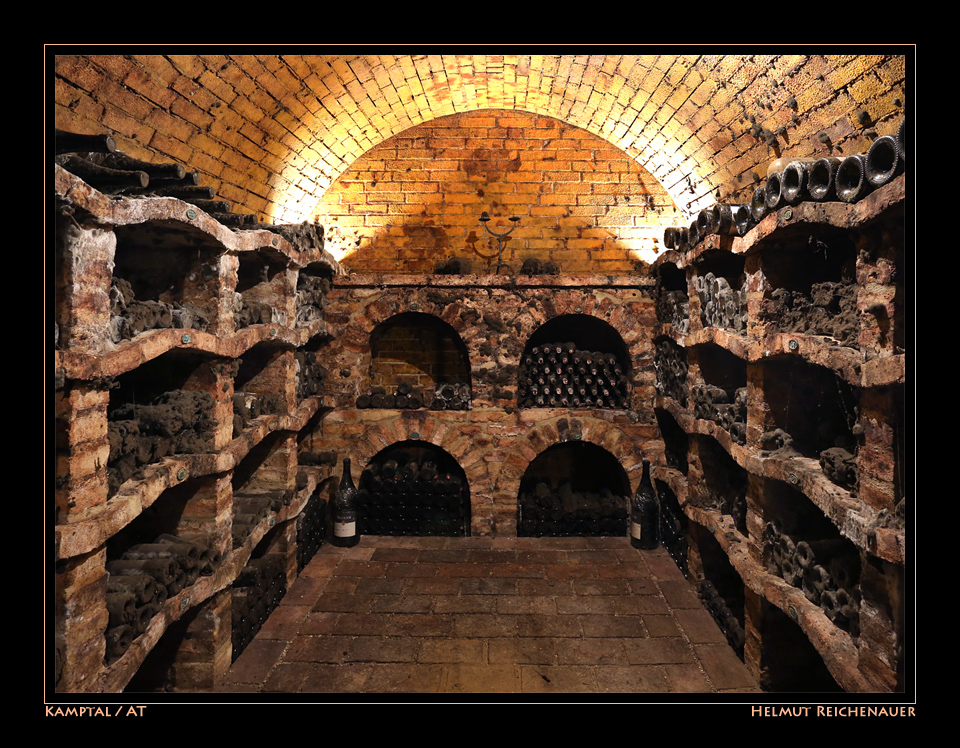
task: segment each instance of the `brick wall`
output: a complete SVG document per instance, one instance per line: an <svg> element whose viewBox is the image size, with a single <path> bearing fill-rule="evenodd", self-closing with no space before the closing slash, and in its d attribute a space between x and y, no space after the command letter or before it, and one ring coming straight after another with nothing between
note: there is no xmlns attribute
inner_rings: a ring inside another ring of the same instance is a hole
<svg viewBox="0 0 960 748"><path fill-rule="evenodd" d="M501 233L509 229L511 215L522 219L504 243L503 260L517 270L527 256L558 262L563 273L629 273L635 269L634 261L642 256L648 260L665 227L682 221L671 199L650 174L619 150L588 132L548 117L514 111L486 110L439 118L396 135L359 158L323 196L314 218L326 227L329 250L342 255L344 264L358 272L430 272L441 258L466 257L474 272L482 272L497 259L497 240L486 232L478 218L484 210L491 215L490 230Z"/></svg>

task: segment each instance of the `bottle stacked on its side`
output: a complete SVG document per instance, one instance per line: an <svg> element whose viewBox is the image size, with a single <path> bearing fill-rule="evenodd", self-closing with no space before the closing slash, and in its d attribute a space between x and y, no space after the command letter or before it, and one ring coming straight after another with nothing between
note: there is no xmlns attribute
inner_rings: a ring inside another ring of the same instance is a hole
<svg viewBox="0 0 960 748"><path fill-rule="evenodd" d="M615 354L598 351L580 350L572 341L534 346L521 358L519 372L518 403L520 407L601 408L623 409L628 407L628 379L625 368Z"/></svg>
<svg viewBox="0 0 960 748"><path fill-rule="evenodd" d="M737 653L742 660L745 641L745 631L739 619L732 611L727 602L720 594L711 581L705 580L700 583L698 590L698 595L726 637L729 644Z"/></svg>
<svg viewBox="0 0 960 748"><path fill-rule="evenodd" d="M688 365L686 350L668 338L664 338L656 342L654 363L656 372L656 390L659 395L675 400L682 406L687 406L687 387Z"/></svg>
<svg viewBox="0 0 960 748"><path fill-rule="evenodd" d="M234 548L242 546L255 528L262 522L280 512L284 506L290 503L293 494L291 490L254 490L235 491L233 497L232 540Z"/></svg>
<svg viewBox="0 0 960 748"><path fill-rule="evenodd" d="M357 408L362 409L372 408L395 409L418 409L424 406L425 402L422 389L405 382L401 382L389 390L385 387L379 386L373 387L359 396L356 401Z"/></svg>
<svg viewBox="0 0 960 748"><path fill-rule="evenodd" d="M712 421L726 430L734 441L743 445L746 440L747 402L747 387L742 387L732 390L708 384L696 384L691 389L695 417Z"/></svg>
<svg viewBox="0 0 960 748"><path fill-rule="evenodd" d="M327 503L317 490L307 501L296 522L297 538L297 544L296 548L298 575L303 570L316 553L322 546L326 536L327 524L326 520L327 512Z"/></svg>

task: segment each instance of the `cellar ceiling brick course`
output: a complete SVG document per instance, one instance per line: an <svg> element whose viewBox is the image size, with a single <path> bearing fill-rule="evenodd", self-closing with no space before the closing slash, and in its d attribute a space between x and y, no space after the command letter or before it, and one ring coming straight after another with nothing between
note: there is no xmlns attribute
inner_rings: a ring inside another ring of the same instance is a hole
<svg viewBox="0 0 960 748"><path fill-rule="evenodd" d="M394 135L444 116L486 109L515 110L517 115L501 118L506 127L521 127L543 114L593 134L634 158L664 186L687 215L713 202L715 193L743 196L753 181L743 177L753 171L763 174L776 151L823 152L826 147L815 138L821 130L831 134L832 147L849 152L868 147L872 136L856 121L857 109L866 109L875 135L894 132L902 116L909 47L852 55L744 54L696 55L361 54L102 54L55 54L53 66L56 127L89 133L114 132L121 150L180 162L202 170L217 191L228 186L249 199L237 199L237 207L277 222L297 222L309 216L320 197L357 159ZM749 132L752 123L769 130L785 126L787 138L778 138L776 150ZM233 161L233 172L220 174L205 161L197 167L201 155ZM786 107L790 95L798 102L795 110Z"/></svg>

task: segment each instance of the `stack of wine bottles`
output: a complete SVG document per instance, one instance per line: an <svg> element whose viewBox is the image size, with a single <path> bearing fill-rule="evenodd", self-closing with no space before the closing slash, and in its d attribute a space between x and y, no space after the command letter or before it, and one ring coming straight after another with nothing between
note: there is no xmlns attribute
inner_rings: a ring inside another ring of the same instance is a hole
<svg viewBox="0 0 960 748"><path fill-rule="evenodd" d="M704 327L719 327L741 332L746 330L747 322L746 288L745 275L741 275L733 285L725 276L716 275L712 272L708 272L703 275L697 275L694 280L696 290L700 300L700 311L701 321Z"/></svg>
<svg viewBox="0 0 960 748"><path fill-rule="evenodd" d="M436 383L432 401L428 407L432 410L466 410L471 407L472 393L469 383L455 382Z"/></svg>
<svg viewBox="0 0 960 748"><path fill-rule="evenodd" d="M662 288L658 288L656 299L656 307L657 319L660 324L671 325L677 333L684 335L689 332L689 299L685 290L669 290Z"/></svg>
<svg viewBox="0 0 960 748"><path fill-rule="evenodd" d="M709 384L696 384L690 389L695 418L713 421L727 431L735 442L744 445L746 438L747 402L747 387L740 387L732 390Z"/></svg>
<svg viewBox="0 0 960 748"><path fill-rule="evenodd" d="M595 491L576 491L568 480L560 483L554 488L547 480L539 480L532 486L521 490L518 503L518 535L527 537L570 536L584 537L621 536L626 534L629 517L629 498L615 493L605 488Z"/></svg>
<svg viewBox="0 0 960 748"><path fill-rule="evenodd" d="M801 589L808 600L819 607L834 624L855 636L859 636L860 624L859 608L860 600L860 558L852 543L841 537L834 537L798 540L797 531L788 532L781 521L771 521L766 524L763 535L763 552L768 570L784 579L789 585Z"/></svg>
<svg viewBox="0 0 960 748"><path fill-rule="evenodd" d="M418 409L424 406L424 397L421 389L405 382L401 382L390 390L381 386L372 387L369 391L358 396L356 403L357 408L412 409Z"/></svg>
<svg viewBox="0 0 960 748"><path fill-rule="evenodd" d="M155 463L172 454L192 454L208 452L211 444L213 397L208 392L172 390L143 403L122 403L112 407L109 413L108 434L110 449L107 467L111 493L115 492L125 481L135 476L143 465Z"/></svg>
<svg viewBox="0 0 960 748"><path fill-rule="evenodd" d="M444 536L466 536L469 524L469 499L466 485L463 479L451 471L442 471L436 462L428 458L420 458L399 451L383 461L373 461L362 472L357 493L357 510L360 533L366 535Z"/></svg>
<svg viewBox="0 0 960 748"><path fill-rule="evenodd" d="M600 351L580 350L572 341L534 346L522 356L519 370L518 405L525 408L550 407L573 408L611 408L620 409L628 407L628 379L624 368L616 355Z"/></svg>
<svg viewBox="0 0 960 748"><path fill-rule="evenodd" d="M767 327L768 332L786 332L833 337L841 346L859 348L859 310L857 306L858 286L853 278L834 281L824 281L812 284L809 291L794 289L774 288L761 303L758 317Z"/></svg>
<svg viewBox="0 0 960 748"><path fill-rule="evenodd" d="M296 526L297 532L297 560L298 574L303 570L323 544L326 533L327 502L317 490L305 504L303 509L297 518Z"/></svg>
<svg viewBox="0 0 960 748"><path fill-rule="evenodd" d="M286 593L287 577L284 557L280 555L266 555L259 558L250 560L239 573L232 589L232 656L235 661L257 634L268 617L276 608Z"/></svg>
<svg viewBox="0 0 960 748"><path fill-rule="evenodd" d="M687 387L688 363L685 349L678 345L668 338L662 338L655 343L656 390L661 396L675 400L682 406L687 406Z"/></svg>
<svg viewBox="0 0 960 748"><path fill-rule="evenodd" d="M103 194L143 197L172 197L193 204L225 226L241 228L257 226L258 220L256 214L238 214L233 212L229 202L217 199L212 187L199 186L199 172L188 172L183 165L174 163L151 163L130 156L118 150L114 138L106 135L88 135L55 130L55 162Z"/></svg>
<svg viewBox="0 0 960 748"><path fill-rule="evenodd" d="M907 159L906 124L905 118L900 124L896 133L875 138L867 151L840 157L828 156L816 158L781 158L770 165L765 183L756 187L748 204L716 204L699 212L688 227L670 227L665 229L663 243L666 248L684 251L694 247L709 234L742 236L769 214L789 205L797 205L803 202L857 202L903 173Z"/></svg>
<svg viewBox="0 0 960 748"><path fill-rule="evenodd" d="M126 279L113 277L110 294L111 314L109 329L110 340L114 343L132 339L143 332L158 329L194 329L204 332L208 326L208 321L201 311L194 307L179 303L148 299L136 299L132 284Z"/></svg>
<svg viewBox="0 0 960 748"><path fill-rule="evenodd" d="M297 401L301 401L306 398L321 394L323 390L323 385L327 375L327 370L319 362L319 354L315 351L298 349L295 354L295 376Z"/></svg>
<svg viewBox="0 0 960 748"><path fill-rule="evenodd" d="M233 394L233 437L237 438L252 421L265 413L263 396L257 393L236 390Z"/></svg>
<svg viewBox="0 0 960 748"><path fill-rule="evenodd" d="M284 489L235 491L233 495L232 539L234 548L242 546L252 532L262 521L280 512L283 507L290 503L294 491Z"/></svg>
<svg viewBox="0 0 960 748"><path fill-rule="evenodd" d="M684 526L686 519L675 498L669 501L665 498L667 490L663 487L658 487L658 495L660 499L660 535L662 544L686 578L689 572L688 559L688 545Z"/></svg>
<svg viewBox="0 0 960 748"><path fill-rule="evenodd" d="M215 549L169 534L160 534L152 542L134 544L124 551L120 557L106 563L108 573L106 603L109 615L106 639L106 660L111 662L122 656L136 638L145 631L150 621L160 610L167 599L193 584L200 575L213 575L221 561L221 554Z"/></svg>
<svg viewBox="0 0 960 748"><path fill-rule="evenodd" d="M308 275L305 271L301 271L298 278L296 297L296 323L298 327L306 325L322 318L326 297L331 288L331 282L325 277Z"/></svg>
<svg viewBox="0 0 960 748"><path fill-rule="evenodd" d="M727 602L720 594L713 583L708 580L703 580L698 587L698 595L703 602L705 607L714 619L726 637L729 644L737 653L741 660L744 656L745 632L743 626L738 618L732 611Z"/></svg>

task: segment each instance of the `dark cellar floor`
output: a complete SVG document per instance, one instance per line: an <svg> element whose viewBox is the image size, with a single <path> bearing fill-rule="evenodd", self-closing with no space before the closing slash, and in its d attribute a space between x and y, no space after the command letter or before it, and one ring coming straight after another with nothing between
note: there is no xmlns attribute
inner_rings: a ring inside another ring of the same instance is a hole
<svg viewBox="0 0 960 748"><path fill-rule="evenodd" d="M758 693L762 691L665 550L638 551L625 538L411 538L363 537L359 545L345 550L325 543L233 666L218 693L339 694L335 701L351 700L351 694L491 694Z"/></svg>

